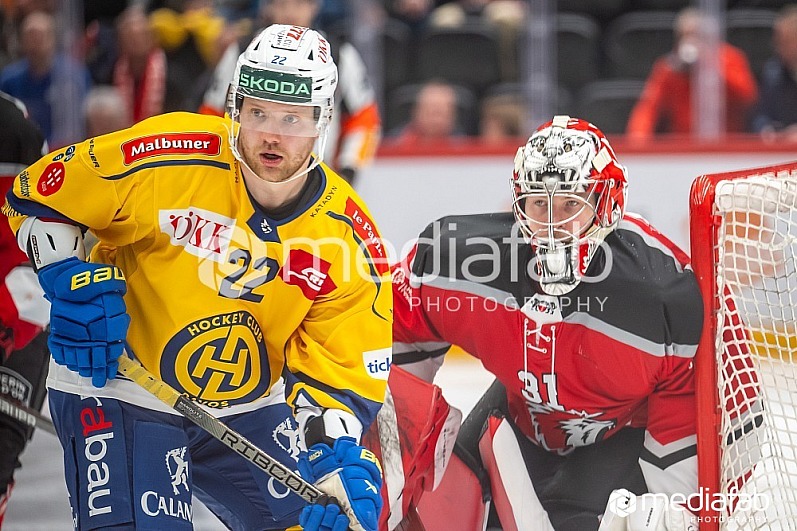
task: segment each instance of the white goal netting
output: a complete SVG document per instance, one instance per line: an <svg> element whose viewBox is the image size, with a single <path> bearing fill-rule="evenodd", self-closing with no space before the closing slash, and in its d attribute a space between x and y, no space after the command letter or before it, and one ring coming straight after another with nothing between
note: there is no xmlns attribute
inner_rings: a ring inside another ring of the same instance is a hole
<svg viewBox="0 0 797 531"><path fill-rule="evenodd" d="M717 415L719 432L718 496L710 498L715 521L709 528L755 530L797 530L797 167L785 166L770 172L708 176L714 199L701 206L696 204L693 187L692 221L693 227L693 259L702 260L695 268L705 273L708 259L714 279L700 278L704 296L711 292L713 311L706 318L706 326L712 325L713 345L700 345L703 356L707 347L712 351L716 378L714 411L700 410L699 415ZM694 241L694 223L710 223L711 241ZM696 246L709 246L710 253L696 252ZM703 387L698 383L698 393L711 392ZM701 467L701 486L706 479ZM701 444L706 444L704 433Z"/></svg>

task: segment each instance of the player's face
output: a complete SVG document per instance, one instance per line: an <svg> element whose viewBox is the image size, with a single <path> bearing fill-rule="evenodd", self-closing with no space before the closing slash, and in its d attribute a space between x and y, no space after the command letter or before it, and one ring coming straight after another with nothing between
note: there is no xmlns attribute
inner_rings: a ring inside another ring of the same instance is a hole
<svg viewBox="0 0 797 531"><path fill-rule="evenodd" d="M307 167L317 134L313 107L281 104L273 102L248 98L244 98L240 113L240 121L241 125L238 137L239 152L244 161L261 179L272 182L280 182L289 178L299 171Z"/></svg>
<svg viewBox="0 0 797 531"><path fill-rule="evenodd" d="M595 200L586 193L554 193L552 202L547 194L542 193L528 195L525 200L524 209L527 216L529 229L538 234L540 238L549 238L548 231L552 229L553 237L558 240L567 240L581 235L592 226L594 218L594 208Z"/></svg>

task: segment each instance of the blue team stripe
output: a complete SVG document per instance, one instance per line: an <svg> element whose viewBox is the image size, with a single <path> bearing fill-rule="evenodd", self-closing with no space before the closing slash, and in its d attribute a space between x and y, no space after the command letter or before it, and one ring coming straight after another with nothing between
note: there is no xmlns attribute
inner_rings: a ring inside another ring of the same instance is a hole
<svg viewBox="0 0 797 531"><path fill-rule="evenodd" d="M9 190L6 196L9 206L21 214L31 217L53 219L79 226L84 233L88 230L88 226L79 223L51 208L42 204L29 200L19 198L13 194L13 190Z"/></svg>
<svg viewBox="0 0 797 531"><path fill-rule="evenodd" d="M106 180L117 180L122 179L136 172L157 167L174 166L208 166L226 170L230 169L230 163L213 160L193 159L191 160L168 160L151 162L145 163L130 169L120 174L115 175L103 176L102 178Z"/></svg>
<svg viewBox="0 0 797 531"><path fill-rule="evenodd" d="M345 216L329 211L325 213L334 219L343 222L352 227L352 236L360 248L362 248L366 257L371 259L367 260L372 280L373 280L376 288L376 295L372 304L372 310L374 314L383 319L387 320L386 318L378 313L375 307L376 300L377 300L382 286L379 274L376 271L373 264L373 257L369 256L367 249L367 245L362 245L362 241L354 230L352 221Z"/></svg>
<svg viewBox="0 0 797 531"><path fill-rule="evenodd" d="M365 429L374 421L379 410L382 406L382 402L371 401L351 391L334 388L303 373L297 371L296 373L286 370L282 372L286 382L286 396L290 396L295 385L299 383L303 383L323 392L349 408L354 414L363 424Z"/></svg>

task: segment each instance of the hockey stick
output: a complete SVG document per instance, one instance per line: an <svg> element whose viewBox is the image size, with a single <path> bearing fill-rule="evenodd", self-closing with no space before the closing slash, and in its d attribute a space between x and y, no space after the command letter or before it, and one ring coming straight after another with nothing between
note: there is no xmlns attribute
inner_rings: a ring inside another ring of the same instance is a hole
<svg viewBox="0 0 797 531"><path fill-rule="evenodd" d="M39 412L23 404L7 398L0 394L0 412L31 427L41 429L56 436L58 435L51 420L44 416Z"/></svg>
<svg viewBox="0 0 797 531"><path fill-rule="evenodd" d="M258 448L241 434L231 429L218 419L181 394L166 383L158 379L139 363L126 355L122 355L118 359L120 372L159 399L180 413L231 449L246 459L311 504L325 505L329 503L339 504L331 497Z"/></svg>

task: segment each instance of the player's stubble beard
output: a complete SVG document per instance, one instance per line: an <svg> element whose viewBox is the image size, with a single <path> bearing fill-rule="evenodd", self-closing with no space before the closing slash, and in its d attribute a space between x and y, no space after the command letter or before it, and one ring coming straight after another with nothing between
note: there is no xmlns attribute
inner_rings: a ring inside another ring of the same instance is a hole
<svg viewBox="0 0 797 531"><path fill-rule="evenodd" d="M307 138L303 137L284 137L282 142L266 142L260 139L256 133L245 134L241 130L239 137L241 156L246 164L256 175L262 181L273 183L279 183L288 179L307 166L315 141L314 137ZM268 167L261 161L260 154L265 151L274 152L284 157L277 167Z"/></svg>

